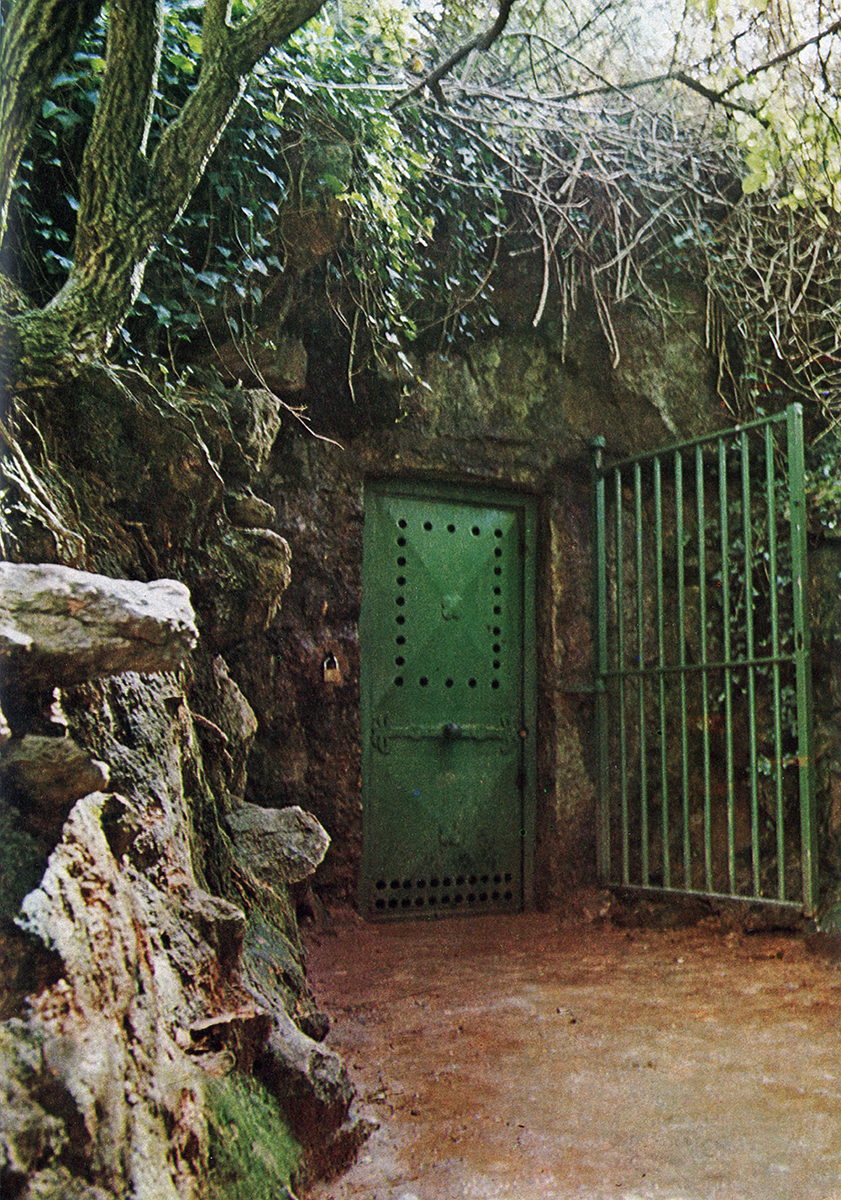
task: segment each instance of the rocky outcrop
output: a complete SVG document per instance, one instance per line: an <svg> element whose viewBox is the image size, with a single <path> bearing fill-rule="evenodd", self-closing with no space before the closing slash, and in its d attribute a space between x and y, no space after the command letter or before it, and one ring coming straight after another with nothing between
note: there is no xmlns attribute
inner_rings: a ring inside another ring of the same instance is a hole
<svg viewBox="0 0 841 1200"><path fill-rule="evenodd" d="M360 1145L376 1126L359 1114L354 1103L354 1094L343 1063L338 1055L306 1035L285 1014L280 1014L265 1048L254 1067L270 1089L285 1097L285 1106L293 1129L304 1134L318 1127L319 1139L309 1139L307 1171L311 1176L329 1176L351 1165Z"/></svg>
<svg viewBox="0 0 841 1200"><path fill-rule="evenodd" d="M29 688L67 686L126 671L153 672L176 669L195 644L198 637L187 587L173 580L163 579L147 584L107 578L61 566L2 563L0 567L0 650L10 682Z"/></svg>
<svg viewBox="0 0 841 1200"><path fill-rule="evenodd" d="M76 800L89 793L106 787L109 776L108 765L91 758L72 738L51 737L28 734L11 742L0 756L0 779L6 792L13 791L32 803L40 803L55 809L68 809Z"/></svg>
<svg viewBox="0 0 841 1200"><path fill-rule="evenodd" d="M328 836L307 813L239 812L248 752L256 727L254 714L220 656L187 658L198 637L187 588L167 580L145 585L62 568L6 565L3 621L7 670L3 694L12 735L1 748L0 855L0 958L6 987L0 1010L8 1019L0 1028L0 1195L26 1200L133 1198L137 1200L198 1200L211 1194L213 1108L206 1083L233 1070L258 1075L286 1104L289 1121L306 1150L302 1171L346 1161L367 1130L352 1109L353 1093L341 1061L314 1041L327 1031L309 998L285 890L287 880L306 877L323 856ZM226 836L221 824L224 811L232 813Z"/></svg>
<svg viewBox="0 0 841 1200"><path fill-rule="evenodd" d="M296 806L283 809L267 809L245 802L230 815L227 822L232 835L236 860L259 879L271 886L281 886L302 881L314 872L325 856L330 843L329 836L316 819Z"/></svg>

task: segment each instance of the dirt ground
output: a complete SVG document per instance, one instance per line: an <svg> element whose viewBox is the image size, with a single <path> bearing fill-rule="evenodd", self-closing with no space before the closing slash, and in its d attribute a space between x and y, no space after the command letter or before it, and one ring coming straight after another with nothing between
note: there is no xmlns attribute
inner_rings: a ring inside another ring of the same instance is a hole
<svg viewBox="0 0 841 1200"><path fill-rule="evenodd" d="M341 1052L378 1128L344 1177L312 1188L308 1200L609 1200L841 1200L841 1056L838 1048L841 969L800 935L724 928L718 919L681 929L622 928L600 920L563 922L555 915L530 914L372 925L346 914L309 933L309 972L319 1004L334 1018L328 1043Z"/></svg>

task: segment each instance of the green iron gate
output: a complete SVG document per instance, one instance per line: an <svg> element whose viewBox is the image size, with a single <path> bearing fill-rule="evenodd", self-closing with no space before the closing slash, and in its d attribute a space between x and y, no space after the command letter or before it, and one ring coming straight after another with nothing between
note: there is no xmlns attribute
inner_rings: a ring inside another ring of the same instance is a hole
<svg viewBox="0 0 841 1200"><path fill-rule="evenodd" d="M811 914L817 902L817 859L807 577L802 411L796 404L782 414L686 444L608 465L601 442L594 447L597 732L598 736L600 812L598 850L600 878L613 886L791 904Z"/></svg>
<svg viewBox="0 0 841 1200"><path fill-rule="evenodd" d="M392 918L520 909L530 898L533 870L534 780L534 505L528 498L390 482L366 490L363 572L361 703L364 843L360 880L361 907L372 918Z"/></svg>

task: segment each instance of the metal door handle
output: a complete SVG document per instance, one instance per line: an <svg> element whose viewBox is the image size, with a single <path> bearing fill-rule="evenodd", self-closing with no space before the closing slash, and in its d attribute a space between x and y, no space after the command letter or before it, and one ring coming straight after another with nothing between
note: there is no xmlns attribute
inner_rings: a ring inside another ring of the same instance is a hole
<svg viewBox="0 0 841 1200"><path fill-rule="evenodd" d="M519 728L508 718L503 717L499 725L494 726L473 724L461 725L451 722L442 725L391 725L385 714L379 714L372 723L371 742L383 754L389 754L391 739L423 740L429 738L449 741L467 739L478 741L497 741L501 743L500 752L504 754L510 751L514 744L527 736L527 731Z"/></svg>

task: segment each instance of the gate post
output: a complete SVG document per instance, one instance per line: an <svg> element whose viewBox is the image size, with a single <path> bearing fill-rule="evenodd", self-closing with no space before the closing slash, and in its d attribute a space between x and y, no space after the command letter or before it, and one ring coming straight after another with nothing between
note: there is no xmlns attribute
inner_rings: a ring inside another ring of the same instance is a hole
<svg viewBox="0 0 841 1200"><path fill-rule="evenodd" d="M594 585L593 608L595 715L597 748L597 872L601 883L609 882L611 875L609 792L608 720L607 705L606 676L608 667L607 628L606 502L603 463L605 440L599 436L591 444L591 468L593 487L593 537Z"/></svg>
<svg viewBox="0 0 841 1200"><path fill-rule="evenodd" d="M798 741L798 764L801 820L801 849L804 912L814 915L818 900L818 857L815 800L815 774L809 604L809 588L806 525L805 464L802 405L793 403L786 409L788 444L788 459L792 564L794 647Z"/></svg>

